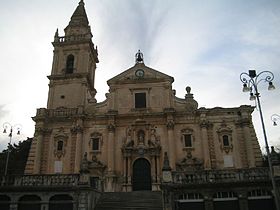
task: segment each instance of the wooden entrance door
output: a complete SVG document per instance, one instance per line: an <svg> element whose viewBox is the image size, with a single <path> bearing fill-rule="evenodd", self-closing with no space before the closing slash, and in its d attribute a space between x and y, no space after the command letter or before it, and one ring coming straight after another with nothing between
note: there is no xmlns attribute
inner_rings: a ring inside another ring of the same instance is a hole
<svg viewBox="0 0 280 210"><path fill-rule="evenodd" d="M133 178L132 176L133 191L142 191L146 190L150 191L152 189L151 184L151 166L149 162L145 159L144 158L140 158L136 160L133 165Z"/></svg>

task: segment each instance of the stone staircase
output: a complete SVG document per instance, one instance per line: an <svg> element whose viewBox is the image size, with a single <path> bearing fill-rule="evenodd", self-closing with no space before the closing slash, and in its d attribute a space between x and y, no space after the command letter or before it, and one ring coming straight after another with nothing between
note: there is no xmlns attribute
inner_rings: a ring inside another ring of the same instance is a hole
<svg viewBox="0 0 280 210"><path fill-rule="evenodd" d="M133 192L121 192L107 193L103 193L98 202L94 210L163 210L163 205L162 196L161 192L141 191L135 191Z"/></svg>

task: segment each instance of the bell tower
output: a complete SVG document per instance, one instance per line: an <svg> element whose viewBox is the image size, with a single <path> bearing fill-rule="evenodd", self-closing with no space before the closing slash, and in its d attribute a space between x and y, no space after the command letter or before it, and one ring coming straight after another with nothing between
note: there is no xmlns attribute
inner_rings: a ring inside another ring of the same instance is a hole
<svg viewBox="0 0 280 210"><path fill-rule="evenodd" d="M80 0L79 4L74 12L68 25L64 30L66 36L59 36L58 29L55 34L53 44L54 48L53 55L53 61L51 75L47 77L50 79L49 86L49 91L47 109L55 109L59 107L72 108L79 106L83 106L87 104L89 99L94 99L96 92L94 84L96 65L99 62L97 48L93 43L91 30L85 9L83 0Z"/></svg>

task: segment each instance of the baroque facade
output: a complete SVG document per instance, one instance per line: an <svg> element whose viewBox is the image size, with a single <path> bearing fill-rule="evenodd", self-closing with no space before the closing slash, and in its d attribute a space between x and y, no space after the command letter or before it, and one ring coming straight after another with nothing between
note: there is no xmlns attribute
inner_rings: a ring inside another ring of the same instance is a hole
<svg viewBox="0 0 280 210"><path fill-rule="evenodd" d="M259 174L260 185L269 191L267 186L269 182L267 169L261 168L263 164L261 152L252 122L253 107L245 105L232 108L223 108L219 107L211 108L199 107L192 93L190 87L186 87L185 98L177 98L175 90L172 89L173 77L145 65L143 55L139 50L135 56L135 65L107 81L109 88L105 101L99 102L95 99L96 91L94 82L96 67L99 62L97 46L92 42L92 35L83 1L81 0L65 30L65 35L61 36L56 31L53 43L54 51L52 69L49 79L49 90L47 108L38 108L36 116L32 118L36 123L34 138L31 147L25 171L26 177L33 177L39 186L53 182L53 178L42 178L47 176L60 177L73 177L62 185L66 190L69 185L74 186L89 182L90 186L103 192L160 191L164 192L165 209L180 209L184 202L190 200L195 201L188 204L197 205L197 210L203 199L203 209L214 209L212 199L227 198L247 198L249 193L255 190L264 190L257 186L253 186L248 180L253 177L252 182L258 180L254 174ZM82 196L89 196L82 193L77 195L74 189L68 190L74 199L74 209L86 209L89 204L81 205L86 199ZM249 183L250 189L245 193L240 189ZM97 199L98 196L91 195L90 199ZM209 186L214 182L218 184L213 187ZM225 186L233 189L228 192ZM212 203L208 205L209 198ZM227 184L223 185L223 179ZM47 188L40 191L45 192ZM240 209L249 209L244 207Z"/></svg>
<svg viewBox="0 0 280 210"><path fill-rule="evenodd" d="M190 87L186 87L185 99L176 97L176 91L172 89L173 77L151 68L145 65L143 55L139 50L135 57L135 65L107 81L109 88L105 101L98 103L95 98L96 89L94 85L96 66L99 61L97 48L92 41L92 35L84 8L84 4L81 1L65 30L65 36L61 37L56 32L53 44L54 51L52 71L50 77L48 103L47 108L38 108L37 115L33 118L36 123L35 135L25 172L27 174L75 174L80 172L83 159L87 159L90 176L103 181L105 191L131 191L134 187L134 176L138 166L147 164L152 190L159 190L160 179L164 153L167 152L172 170L187 170L192 168L211 169L250 168L262 165L261 153L251 119L253 107L243 106L235 108L222 108L218 107L210 109L202 107L198 108L198 103L194 98Z"/></svg>

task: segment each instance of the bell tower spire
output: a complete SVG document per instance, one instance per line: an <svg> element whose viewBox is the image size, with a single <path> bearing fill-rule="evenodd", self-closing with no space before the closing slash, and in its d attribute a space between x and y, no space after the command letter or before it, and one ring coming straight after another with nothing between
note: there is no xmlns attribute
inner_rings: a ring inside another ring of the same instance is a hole
<svg viewBox="0 0 280 210"><path fill-rule="evenodd" d="M92 38L91 30L89 24L89 23L84 5L85 5L84 1L82 0L79 3L79 4L71 17L71 19L68 25L65 29L65 36L79 35L83 35L90 39L91 38Z"/></svg>
<svg viewBox="0 0 280 210"><path fill-rule="evenodd" d="M53 62L51 75L48 77L50 81L49 87L48 106L49 109L54 109L59 107L72 108L79 106L85 106L90 101L96 101L94 99L96 91L94 85L96 65L99 61L97 48L92 41L92 34L85 8L85 4L83 0L80 1L73 14L68 24L64 30L65 34L64 36L60 36L57 29L53 40L54 51Z"/></svg>

